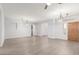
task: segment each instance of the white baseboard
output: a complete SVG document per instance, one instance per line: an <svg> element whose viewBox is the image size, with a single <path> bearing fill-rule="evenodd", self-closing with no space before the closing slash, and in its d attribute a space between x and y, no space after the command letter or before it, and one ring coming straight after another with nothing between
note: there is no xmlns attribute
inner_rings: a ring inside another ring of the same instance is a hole
<svg viewBox="0 0 79 59"><path fill-rule="evenodd" d="M28 38L32 36L20 36L22 37L17 37L5 38L8 39L12 39L23 38L28 37Z"/></svg>
<svg viewBox="0 0 79 59"><path fill-rule="evenodd" d="M48 35L38 35L36 36L43 37L48 37Z"/></svg>
<svg viewBox="0 0 79 59"><path fill-rule="evenodd" d="M48 39L58 39L62 40L66 40L68 39L58 38L54 38L48 37Z"/></svg>
<svg viewBox="0 0 79 59"><path fill-rule="evenodd" d="M6 38L7 39L13 39L24 38L30 38L33 36L20 36L22 37L18 37ZM34 35L33 37L49 37L46 35Z"/></svg>

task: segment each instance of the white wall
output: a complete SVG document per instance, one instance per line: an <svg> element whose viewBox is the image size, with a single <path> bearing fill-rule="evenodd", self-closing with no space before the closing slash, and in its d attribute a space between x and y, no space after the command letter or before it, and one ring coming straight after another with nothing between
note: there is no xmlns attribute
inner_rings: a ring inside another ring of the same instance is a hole
<svg viewBox="0 0 79 59"><path fill-rule="evenodd" d="M49 21L36 24L35 26L36 28L35 33L36 31L38 36L48 35L49 38L55 38L67 40L67 25L66 26L66 28L64 28L64 24L66 24L65 22L60 22L52 20L49 20Z"/></svg>
<svg viewBox="0 0 79 59"><path fill-rule="evenodd" d="M52 20L50 21L36 24L33 24L33 34L36 35L40 36L47 35L48 35L49 38L56 38L63 39L67 40L67 27L65 30L64 26L65 22L56 22ZM10 20L12 19L6 18L5 23L5 35L6 39L9 38L23 37L31 36L31 24L27 23L27 24L22 23L20 20L18 21L13 20L15 21L11 20L13 21ZM16 26L16 21L17 23L17 29ZM17 19L16 18L16 20L17 20Z"/></svg>
<svg viewBox="0 0 79 59"><path fill-rule="evenodd" d="M2 22L1 13L1 9L0 12L0 43L1 45L2 35Z"/></svg>
<svg viewBox="0 0 79 59"><path fill-rule="evenodd" d="M49 28L48 33L48 37L50 38L54 38L63 39L67 40L67 29L64 28L64 26L65 22L55 22L51 20L51 21L48 22L48 30Z"/></svg>
<svg viewBox="0 0 79 59"><path fill-rule="evenodd" d="M0 47L2 47L4 42L4 11L2 5L0 5Z"/></svg>
<svg viewBox="0 0 79 59"><path fill-rule="evenodd" d="M48 23L46 22L42 23L40 23L36 25L37 29L36 27L37 31L37 35L40 36L46 35L47 37L48 33Z"/></svg>
<svg viewBox="0 0 79 59"><path fill-rule="evenodd" d="M12 19L12 20L8 18L5 18L5 37L6 39L10 38L23 37L31 36L31 24L26 23L25 25L21 20L15 21L15 19ZM17 25L16 23L17 21ZM17 20L17 19L16 18L16 20ZM13 20L14 20L14 21L13 22Z"/></svg>

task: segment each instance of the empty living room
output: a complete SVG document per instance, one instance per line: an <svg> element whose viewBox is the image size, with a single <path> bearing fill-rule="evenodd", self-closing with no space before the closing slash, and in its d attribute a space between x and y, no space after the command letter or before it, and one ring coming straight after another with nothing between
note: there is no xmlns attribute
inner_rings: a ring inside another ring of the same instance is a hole
<svg viewBox="0 0 79 59"><path fill-rule="evenodd" d="M79 55L79 3L0 3L0 55Z"/></svg>

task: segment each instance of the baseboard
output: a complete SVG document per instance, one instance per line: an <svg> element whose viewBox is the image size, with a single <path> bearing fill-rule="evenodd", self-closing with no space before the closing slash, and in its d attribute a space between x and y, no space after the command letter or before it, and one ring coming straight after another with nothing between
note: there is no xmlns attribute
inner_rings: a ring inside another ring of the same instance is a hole
<svg viewBox="0 0 79 59"><path fill-rule="evenodd" d="M48 37L48 35L37 35L40 37Z"/></svg>
<svg viewBox="0 0 79 59"><path fill-rule="evenodd" d="M21 36L23 37L18 37L6 38L7 39L15 39L22 38L26 38L26 37L30 38L32 36Z"/></svg>
<svg viewBox="0 0 79 59"><path fill-rule="evenodd" d="M52 38L48 37L48 39L55 39L62 40L66 40L68 39L56 38Z"/></svg>
<svg viewBox="0 0 79 59"><path fill-rule="evenodd" d="M26 36L20 37L8 38L5 39L14 39L25 38L37 37L49 37L46 35L40 35L42 36L38 35L33 35L35 36Z"/></svg>

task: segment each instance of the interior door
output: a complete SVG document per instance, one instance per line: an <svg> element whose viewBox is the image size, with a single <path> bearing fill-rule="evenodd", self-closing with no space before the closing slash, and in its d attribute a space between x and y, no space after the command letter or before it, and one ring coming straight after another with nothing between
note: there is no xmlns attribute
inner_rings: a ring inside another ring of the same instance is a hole
<svg viewBox="0 0 79 59"><path fill-rule="evenodd" d="M69 23L68 26L68 39L71 40L77 41L78 39L78 22L72 22L74 23Z"/></svg>

